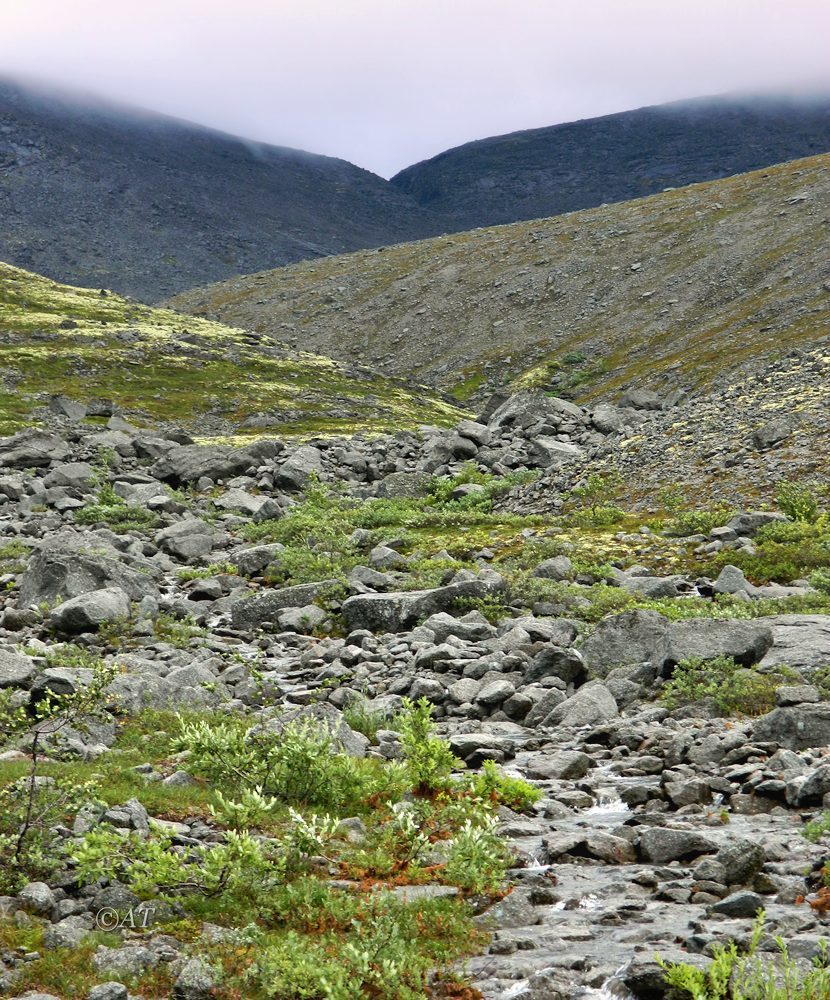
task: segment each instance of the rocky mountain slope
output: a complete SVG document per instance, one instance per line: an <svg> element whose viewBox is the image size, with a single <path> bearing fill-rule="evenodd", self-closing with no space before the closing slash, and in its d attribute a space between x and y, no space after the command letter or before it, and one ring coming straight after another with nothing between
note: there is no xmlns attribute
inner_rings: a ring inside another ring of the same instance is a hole
<svg viewBox="0 0 830 1000"><path fill-rule="evenodd" d="M797 346L814 347L828 335L830 288L826 254L830 182L830 154L776 166L768 169L557 218L493 228L317 261L236 279L178 296L172 304L186 311L246 327L339 359L364 361L384 372L415 375L465 398L511 383L542 386L586 400L640 386L670 390L707 385L741 368L762 366L772 356Z"/></svg>
<svg viewBox="0 0 830 1000"><path fill-rule="evenodd" d="M675 1000L660 960L705 970L718 946L749 948L762 909L752 967L764 983L775 979L777 936L785 939L799 979L822 952L827 907L830 612L830 537L824 499L805 482L799 502L731 510L697 491L695 509L633 511L592 490L580 461L627 448L608 411L592 412L542 393L522 393L445 431L300 441L265 439L247 447L208 446L119 423L97 428L54 414L49 425L0 439L0 797L0 993L44 1000L290 996L300 981L310 995L555 1000ZM543 515L499 509L511 489L538 469L573 470L571 490ZM829 973L812 973L826 995Z"/></svg>
<svg viewBox="0 0 830 1000"><path fill-rule="evenodd" d="M151 113L109 105L69 94L54 94L0 79L0 259L76 284L108 287L151 301L206 281L309 258L426 235L441 230L411 198L378 176L342 160L259 144Z"/></svg>
<svg viewBox="0 0 830 1000"><path fill-rule="evenodd" d="M6 433L39 420L51 411L77 419L104 421L114 414L146 427L175 426L209 437L257 436L270 426L297 433L411 427L422 421L445 424L459 418L460 411L429 390L402 381L385 378L361 366L338 363L238 329L142 305L106 291L71 287L5 264L0 264L0 430Z"/></svg>
<svg viewBox="0 0 830 1000"><path fill-rule="evenodd" d="M513 133L471 142L409 167L392 178L392 183L419 203L453 221L453 228L470 228L544 217L648 195L669 187L715 179L830 150L830 98L745 98L724 97L682 101L559 125Z"/></svg>

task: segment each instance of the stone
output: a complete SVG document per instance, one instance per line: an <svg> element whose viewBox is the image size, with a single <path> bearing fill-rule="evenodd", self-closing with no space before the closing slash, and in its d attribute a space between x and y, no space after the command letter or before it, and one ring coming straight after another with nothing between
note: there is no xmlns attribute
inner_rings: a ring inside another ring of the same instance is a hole
<svg viewBox="0 0 830 1000"><path fill-rule="evenodd" d="M709 912L721 916L733 918L754 918L760 910L764 908L764 903L762 897L753 891L742 890L731 894L709 907Z"/></svg>
<svg viewBox="0 0 830 1000"><path fill-rule="evenodd" d="M588 670L601 677L617 666L643 663L651 659L658 645L668 632L669 622L664 616L652 611L635 610L608 616L600 621L593 633L579 645Z"/></svg>
<svg viewBox="0 0 830 1000"><path fill-rule="evenodd" d="M689 860L704 854L714 853L717 849L716 844L708 837L695 831L664 827L653 827L642 830L639 840L639 851L644 861L659 864L675 861Z"/></svg>
<svg viewBox="0 0 830 1000"><path fill-rule="evenodd" d="M715 856L714 860L723 867L727 874L729 884L734 885L750 883L761 870L766 860L766 856L763 846L747 838L734 837L719 848Z"/></svg>
<svg viewBox="0 0 830 1000"><path fill-rule="evenodd" d="M571 560L566 555L560 555L545 560L537 565L533 571L533 575L540 578L558 581L562 581L570 579L573 573L573 568Z"/></svg>
<svg viewBox="0 0 830 1000"><path fill-rule="evenodd" d="M257 445L242 449L210 445L210 446L191 444L174 446L150 468L150 476L176 486L195 482L206 477L216 482L223 481L246 472L250 468L259 465L268 452L278 453L284 446L279 442L259 441Z"/></svg>
<svg viewBox="0 0 830 1000"><path fill-rule="evenodd" d="M817 704L801 704L794 706L778 707L755 721L753 731L754 738L759 741L774 743L788 750L798 751L814 747L824 747L830 744L830 702Z"/></svg>
<svg viewBox="0 0 830 1000"><path fill-rule="evenodd" d="M195 957L188 960L177 977L171 995L172 1000L210 1000L215 996L214 989L218 981L217 975L209 965L200 957Z"/></svg>
<svg viewBox="0 0 830 1000"><path fill-rule="evenodd" d="M332 579L308 584L301 584L285 588L265 589L249 597L245 597L234 603L231 612L232 621L234 629L249 629L257 627L266 621L277 621L279 611L289 608L300 608L308 606L327 589L337 586L339 581Z"/></svg>
<svg viewBox="0 0 830 1000"><path fill-rule="evenodd" d="M757 450L764 451L779 443L791 435L797 426L797 419L792 415L777 416L757 428L752 435L752 443Z"/></svg>
<svg viewBox="0 0 830 1000"><path fill-rule="evenodd" d="M773 635L770 626L758 622L709 619L692 619L671 622L666 632L657 644L650 660L661 676L671 676L672 671L680 662L690 659L708 660L721 656L731 657L742 666L751 666L760 662L773 643Z"/></svg>
<svg viewBox="0 0 830 1000"><path fill-rule="evenodd" d="M515 686L507 680L500 679L491 682L482 687L476 697L476 702L488 708L492 708L501 704L509 698L515 693Z"/></svg>
<svg viewBox="0 0 830 1000"><path fill-rule="evenodd" d="M535 753L524 762L524 770L529 778L539 780L578 780L585 777L592 765L592 760L588 755L579 751L561 751L553 753Z"/></svg>
<svg viewBox="0 0 830 1000"><path fill-rule="evenodd" d="M792 614L765 618L760 620L772 630L773 644L760 662L760 669L767 670L782 666L788 666L802 673L808 680L812 671L820 669L830 663L830 615L804 615Z"/></svg>
<svg viewBox="0 0 830 1000"><path fill-rule="evenodd" d="M342 614L350 630L366 628L374 632L387 633L398 632L414 624L420 619L451 608L459 597L485 597L499 592L503 587L503 580L494 573L492 579L475 579L453 583L436 589L382 594L366 594L350 596L342 604Z"/></svg>
<svg viewBox="0 0 830 1000"><path fill-rule="evenodd" d="M377 497L384 497L406 499L412 499L427 496L433 477L425 472L416 471L414 472L398 472L389 474L375 484L374 492Z"/></svg>
<svg viewBox="0 0 830 1000"><path fill-rule="evenodd" d="M20 907L26 911L41 916L50 916L56 904L56 900L52 890L45 882L32 882L27 884L18 892L17 899Z"/></svg>
<svg viewBox="0 0 830 1000"><path fill-rule="evenodd" d="M609 721L618 716L617 704L608 688L599 681L592 681L580 688L574 695L555 707L542 723L544 727L566 726L575 727L598 724Z"/></svg>
<svg viewBox="0 0 830 1000"><path fill-rule="evenodd" d="M740 536L754 536L763 525L776 521L783 522L788 519L782 514L764 511L755 511L751 512L742 512L734 516L727 522L727 526L736 532Z"/></svg>
<svg viewBox="0 0 830 1000"><path fill-rule="evenodd" d="M120 587L113 587L84 594L59 604L50 614L47 621L49 627L62 634L77 634L98 630L102 624L126 620L130 615L130 601L128 596Z"/></svg>
<svg viewBox="0 0 830 1000"><path fill-rule="evenodd" d="M139 601L146 596L158 598L159 594L155 581L159 574L157 566L143 557L131 556L127 558L110 544L89 533L85 536L67 532L48 538L33 554L20 580L19 605L23 607L45 603L53 604L95 591L118 587L133 601Z"/></svg>
<svg viewBox="0 0 830 1000"><path fill-rule="evenodd" d="M550 645L541 650L531 661L525 674L524 680L526 684L534 683L548 677L556 677L569 684L584 680L586 673L585 663L582 655L577 649L563 649L554 645Z"/></svg>
<svg viewBox="0 0 830 1000"><path fill-rule="evenodd" d="M63 460L69 456L70 448L60 436L35 428L27 428L9 437L0 438L0 466L23 469L44 467Z"/></svg>
<svg viewBox="0 0 830 1000"><path fill-rule="evenodd" d="M33 659L17 653L7 648L0 647L0 689L7 688L29 688L37 672Z"/></svg>
<svg viewBox="0 0 830 1000"><path fill-rule="evenodd" d="M168 526L157 533L154 540L161 550L178 559L189 562L209 556L214 546L213 529L207 522L195 517L189 517Z"/></svg>
<svg viewBox="0 0 830 1000"><path fill-rule="evenodd" d="M276 471L274 479L275 485L291 492L301 492L308 483L312 476L323 473L322 456L318 448L308 445L304 445L297 449Z"/></svg>
<svg viewBox="0 0 830 1000"><path fill-rule="evenodd" d="M111 981L109 982L100 984L92 988L87 996L87 1000L128 1000L128 991L126 986L119 982Z"/></svg>
<svg viewBox="0 0 830 1000"><path fill-rule="evenodd" d="M739 568L732 565L725 565L719 574L714 584L714 593L732 595L743 593L752 596L756 590L755 586L750 583Z"/></svg>

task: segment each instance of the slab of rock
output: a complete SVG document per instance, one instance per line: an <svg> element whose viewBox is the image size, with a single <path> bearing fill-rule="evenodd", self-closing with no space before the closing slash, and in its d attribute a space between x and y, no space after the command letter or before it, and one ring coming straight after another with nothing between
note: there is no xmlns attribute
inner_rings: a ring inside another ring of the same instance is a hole
<svg viewBox="0 0 830 1000"><path fill-rule="evenodd" d="M760 622L707 619L691 619L670 623L666 633L656 646L651 661L658 672L667 677L680 662L690 659L708 660L721 656L731 657L741 666L751 666L759 662L773 645L773 633L769 626Z"/></svg>
<svg viewBox="0 0 830 1000"><path fill-rule="evenodd" d="M704 854L716 853L717 846L712 839L695 831L663 827L653 827L641 831L639 842L639 849L643 860L657 864L664 864L671 861L689 860Z"/></svg>
<svg viewBox="0 0 830 1000"><path fill-rule="evenodd" d="M237 629L248 629L257 627L266 621L277 621L279 611L289 608L301 608L312 604L317 597L327 589L338 585L339 581L331 579L313 583L260 591L253 596L240 599L233 605L231 613L233 627Z"/></svg>
<svg viewBox="0 0 830 1000"><path fill-rule="evenodd" d="M609 721L618 716L618 706L613 696L607 687L599 681L592 681L580 688L574 695L555 707L542 722L542 727L553 727L558 726L579 727L598 724Z"/></svg>
<svg viewBox="0 0 830 1000"><path fill-rule="evenodd" d="M753 730L754 738L759 741L775 743L784 748L793 751L830 745L830 702L817 704L802 704L784 707L778 707L755 721Z"/></svg>
<svg viewBox="0 0 830 1000"><path fill-rule="evenodd" d="M29 688L36 673L36 668L31 658L17 653L7 648L0 647L0 689L7 688Z"/></svg>
<svg viewBox="0 0 830 1000"><path fill-rule="evenodd" d="M126 620L130 615L130 601L128 596L121 588L113 587L84 594L64 602L55 607L47 619L47 625L62 634L77 634L98 630L104 623Z"/></svg>
<svg viewBox="0 0 830 1000"><path fill-rule="evenodd" d="M580 648L587 667L596 675L602 677L617 666L643 663L650 660L655 650L668 631L669 623L664 616L652 611L634 610L606 617L598 623L595 631L581 643Z"/></svg>
<svg viewBox="0 0 830 1000"><path fill-rule="evenodd" d="M808 680L811 671L830 664L830 615L800 615L795 614L763 618L757 620L772 629L773 643L760 662L760 669L770 669L784 665L805 673Z"/></svg>

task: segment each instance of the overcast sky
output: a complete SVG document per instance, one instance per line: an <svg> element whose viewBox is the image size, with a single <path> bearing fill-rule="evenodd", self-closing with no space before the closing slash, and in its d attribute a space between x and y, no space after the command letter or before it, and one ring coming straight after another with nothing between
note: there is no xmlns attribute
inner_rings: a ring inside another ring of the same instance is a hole
<svg viewBox="0 0 830 1000"><path fill-rule="evenodd" d="M33 76L85 89L257 139L343 157L386 176L409 164L471 139L613 112L669 100L725 92L795 88L830 89L830 3L826 0L471 0L75 0L0 0L0 72Z"/></svg>

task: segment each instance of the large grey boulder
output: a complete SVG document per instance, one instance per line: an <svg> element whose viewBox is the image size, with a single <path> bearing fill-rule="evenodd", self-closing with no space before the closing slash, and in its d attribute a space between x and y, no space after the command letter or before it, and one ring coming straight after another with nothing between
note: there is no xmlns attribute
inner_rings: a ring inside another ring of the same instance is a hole
<svg viewBox="0 0 830 1000"><path fill-rule="evenodd" d="M128 596L121 588L113 587L84 594L60 604L54 608L47 620L48 626L62 634L78 634L91 631L97 631L102 624L128 619L130 614L130 601Z"/></svg>
<svg viewBox="0 0 830 1000"><path fill-rule="evenodd" d="M29 687L36 673L36 668L31 658L19 654L10 649L0 647L0 689L6 688Z"/></svg>
<svg viewBox="0 0 830 1000"><path fill-rule="evenodd" d="M598 623L594 632L581 643L580 648L587 667L594 675L602 677L617 666L639 664L650 660L655 650L668 631L669 623L665 617L654 611L634 610L606 617Z"/></svg>
<svg viewBox="0 0 830 1000"><path fill-rule="evenodd" d="M323 471L321 451L314 447L307 444L297 449L279 468L276 472L274 478L275 486L295 492L299 492L303 490L313 475L319 475Z"/></svg>
<svg viewBox="0 0 830 1000"><path fill-rule="evenodd" d="M154 581L160 571L151 561L135 556L128 556L91 532L86 534L63 533L46 540L31 556L26 570L20 578L19 605L23 607L47 602L52 604L58 599L67 600L89 592L118 587L133 601L140 601L144 596L158 597L158 590Z"/></svg>
<svg viewBox="0 0 830 1000"><path fill-rule="evenodd" d="M87 462L72 462L61 464L52 469L42 482L47 488L56 487L65 487L89 492L95 485L96 472Z"/></svg>
<svg viewBox="0 0 830 1000"><path fill-rule="evenodd" d="M721 656L731 657L742 666L752 666L760 661L773 644L773 634L770 627L759 622L709 619L692 619L670 623L667 632L658 642L650 660L660 675L669 676L674 668L682 661L690 659L708 660Z"/></svg>
<svg viewBox="0 0 830 1000"><path fill-rule="evenodd" d="M771 669L785 665L801 672L809 679L811 672L830 664L830 615L782 615L758 620L771 628L773 639L772 647L767 651L760 663L761 669Z"/></svg>
<svg viewBox="0 0 830 1000"><path fill-rule="evenodd" d="M789 750L794 751L830 745L830 702L817 704L801 704L794 706L778 707L755 721L754 728L754 738L758 741L775 743Z"/></svg>
<svg viewBox="0 0 830 1000"><path fill-rule="evenodd" d="M177 485L194 482L204 477L217 481L223 481L246 472L249 468L258 466L266 459L279 453L284 447L279 441L262 441L245 448L234 448L222 446L207 446L192 444L174 446L150 468L150 474L156 478Z"/></svg>
<svg viewBox="0 0 830 1000"><path fill-rule="evenodd" d="M69 445L57 435L34 428L28 428L8 437L0 439L0 466L24 469L46 467L53 463L62 461L70 455Z"/></svg>
<svg viewBox="0 0 830 1000"><path fill-rule="evenodd" d="M644 829L640 836L639 849L643 860L661 865L671 861L689 860L703 854L715 853L717 845L711 838L692 830L687 830L659 827Z"/></svg>
<svg viewBox="0 0 830 1000"><path fill-rule="evenodd" d="M301 608L313 603L318 596L331 587L338 585L339 581L335 579L330 579L307 584L302 584L284 588L264 590L251 597L243 597L233 605L231 613L233 627L237 629L247 629L254 628L267 621L276 621L279 612L287 608Z"/></svg>
<svg viewBox="0 0 830 1000"><path fill-rule="evenodd" d="M774 521L783 522L788 520L783 514L765 511L739 512L728 521L726 526L732 529L740 536L754 536L761 527Z"/></svg>
<svg viewBox="0 0 830 1000"><path fill-rule="evenodd" d="M391 473L376 483L374 487L374 494L379 497L400 498L404 499L421 497L427 495L433 477L424 471L415 471L413 472L399 472Z"/></svg>
<svg viewBox="0 0 830 1000"><path fill-rule="evenodd" d="M580 447L568 442L563 442L553 437L539 436L531 440L530 453L535 465L544 468L558 467L581 458L584 453Z"/></svg>
<svg viewBox="0 0 830 1000"><path fill-rule="evenodd" d="M254 736L260 729L265 732L280 734L288 725L308 723L318 726L329 733L338 747L351 756L361 758L365 756L370 743L368 738L350 727L340 711L333 705L323 702L306 706L277 710L275 715L250 731Z"/></svg>
<svg viewBox="0 0 830 1000"><path fill-rule="evenodd" d="M463 597L481 598L500 592L504 585L502 578L493 573L489 577L459 581L437 589L381 594L361 594L347 598L342 607L342 613L349 629L367 628L373 631L389 633L401 631L413 625L420 619L451 609L457 599Z"/></svg>
<svg viewBox="0 0 830 1000"><path fill-rule="evenodd" d="M212 526L198 518L187 518L167 526L157 533L154 540L161 550L175 558L188 562L209 557L214 545L214 532Z"/></svg>
<svg viewBox="0 0 830 1000"><path fill-rule="evenodd" d="M575 728L607 722L617 717L619 713L617 704L609 689L599 681L592 681L580 688L574 695L555 707L542 722L543 727L562 726Z"/></svg>
<svg viewBox="0 0 830 1000"><path fill-rule="evenodd" d="M545 421L558 422L561 418L582 424L586 423L586 417L583 410L575 404L565 400L549 396L540 390L519 392L511 396L496 409L489 417L488 426L491 430L512 427L528 427Z"/></svg>

